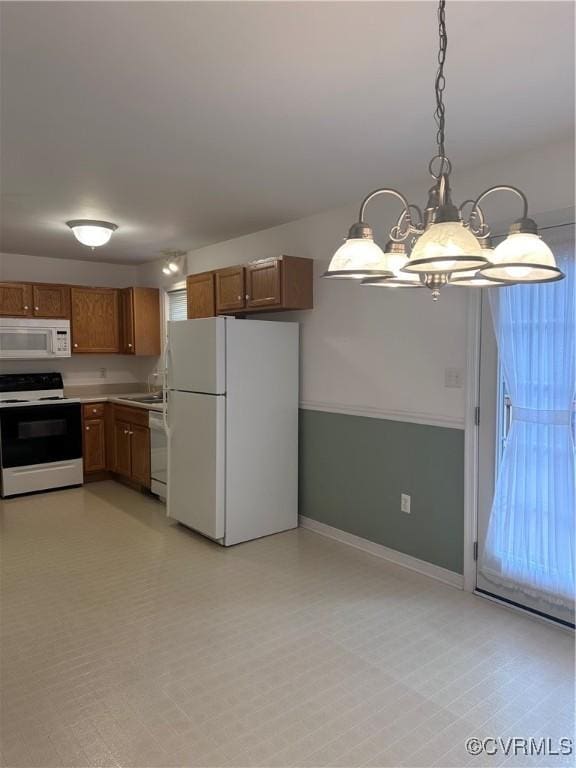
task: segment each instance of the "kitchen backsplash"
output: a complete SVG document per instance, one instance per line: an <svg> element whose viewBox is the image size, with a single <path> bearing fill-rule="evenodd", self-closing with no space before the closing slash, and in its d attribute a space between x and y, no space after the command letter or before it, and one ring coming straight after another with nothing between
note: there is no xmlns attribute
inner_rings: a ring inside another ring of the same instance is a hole
<svg viewBox="0 0 576 768"><path fill-rule="evenodd" d="M105 386L126 384L135 385L136 390L150 378L152 383L156 382L152 375L159 365L159 358L101 355L74 355L69 358L57 360L0 360L0 369L2 373L18 373L59 371L62 375L65 387L91 385Z"/></svg>

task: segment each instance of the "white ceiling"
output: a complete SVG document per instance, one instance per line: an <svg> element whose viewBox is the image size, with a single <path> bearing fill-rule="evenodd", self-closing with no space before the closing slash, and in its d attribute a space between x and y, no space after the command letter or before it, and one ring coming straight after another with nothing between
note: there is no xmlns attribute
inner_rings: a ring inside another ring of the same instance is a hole
<svg viewBox="0 0 576 768"><path fill-rule="evenodd" d="M288 221L359 199L369 188L420 176L427 189L426 164L434 152L433 95L437 39L435 4L428 2L209 3L13 2L2 6L2 251L93 260L95 254L77 243L65 226L66 219L93 218L115 221L121 228L97 255L100 260L134 263L157 258L163 248L189 249ZM574 129L574 7L571 2L448 2L447 13L449 41L447 68L447 149L457 169L565 137Z"/></svg>

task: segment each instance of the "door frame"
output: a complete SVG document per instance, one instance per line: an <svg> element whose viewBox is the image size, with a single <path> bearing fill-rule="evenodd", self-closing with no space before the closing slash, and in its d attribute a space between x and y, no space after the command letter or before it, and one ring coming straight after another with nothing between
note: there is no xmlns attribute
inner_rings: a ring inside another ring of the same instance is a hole
<svg viewBox="0 0 576 768"><path fill-rule="evenodd" d="M480 364L482 295L485 289L471 289L467 313L465 412L464 502L463 566L463 590L474 593L476 589L476 558L478 509L479 457L479 425L478 421L480 397ZM574 224L574 211L570 208L536 214L540 230ZM480 593L475 594L494 601L503 606L552 625L562 627L556 621L542 617L525 610ZM506 233L508 227L500 223L494 227L495 237Z"/></svg>
<svg viewBox="0 0 576 768"><path fill-rule="evenodd" d="M478 425L480 382L481 307L481 294L483 289L471 290L467 314L467 332L465 408L464 493L463 590L474 592L476 585L476 552L478 492L478 458L479 454Z"/></svg>

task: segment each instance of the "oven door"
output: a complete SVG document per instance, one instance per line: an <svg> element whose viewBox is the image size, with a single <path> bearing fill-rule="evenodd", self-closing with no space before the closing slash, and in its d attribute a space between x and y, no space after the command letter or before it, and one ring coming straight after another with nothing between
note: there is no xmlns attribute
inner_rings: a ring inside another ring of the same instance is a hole
<svg viewBox="0 0 576 768"><path fill-rule="evenodd" d="M10 468L82 458L81 406L78 402L69 404L18 406L0 409L0 429L1 463L2 468Z"/></svg>
<svg viewBox="0 0 576 768"><path fill-rule="evenodd" d="M7 359L35 359L55 356L56 352L54 342L54 328L48 327L29 326L31 327L0 327L0 358Z"/></svg>

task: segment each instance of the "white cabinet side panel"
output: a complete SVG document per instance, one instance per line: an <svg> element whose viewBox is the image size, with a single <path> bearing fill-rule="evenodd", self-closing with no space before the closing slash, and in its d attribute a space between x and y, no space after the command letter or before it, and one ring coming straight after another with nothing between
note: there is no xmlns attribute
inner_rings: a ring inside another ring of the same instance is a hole
<svg viewBox="0 0 576 768"><path fill-rule="evenodd" d="M298 464L299 326L294 323L243 320L227 324L227 364L226 527L225 544L229 545L296 527L298 523Z"/></svg>
<svg viewBox="0 0 576 768"><path fill-rule="evenodd" d="M168 488L167 511L168 516L213 539L221 539L224 534L224 515L225 453L224 440L226 399L221 396L205 395L170 391L168 395L168 430L169 440L168 463Z"/></svg>

